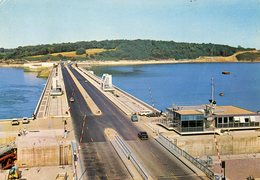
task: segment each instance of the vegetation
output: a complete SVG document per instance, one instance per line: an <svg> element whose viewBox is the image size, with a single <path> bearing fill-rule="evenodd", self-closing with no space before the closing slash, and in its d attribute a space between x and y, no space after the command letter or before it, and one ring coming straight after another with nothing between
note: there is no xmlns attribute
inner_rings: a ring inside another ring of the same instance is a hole
<svg viewBox="0 0 260 180"><path fill-rule="evenodd" d="M85 48L78 48L76 51L76 55L81 55L85 54Z"/></svg>
<svg viewBox="0 0 260 180"><path fill-rule="evenodd" d="M8 49L0 48L0 58L5 60L10 59L37 60L45 61L52 60L68 59L73 60L86 60L90 59L107 60L129 60L142 59L146 60L153 59L174 59L178 60L183 59L195 59L201 56L228 56L234 54L235 52L247 50L253 50L251 49L246 49L240 46L236 48L225 45L209 44L184 43L180 43L172 41L138 40L116 40L94 41L84 41L73 43L68 43L52 44L29 46L20 47L13 49Z"/></svg>
<svg viewBox="0 0 260 180"><path fill-rule="evenodd" d="M51 71L50 68L45 68L40 71L38 73L37 77L42 78L48 78L49 75Z"/></svg>
<svg viewBox="0 0 260 180"><path fill-rule="evenodd" d="M260 52L256 53L253 53L248 52L241 54L240 54L236 56L239 61L260 61Z"/></svg>

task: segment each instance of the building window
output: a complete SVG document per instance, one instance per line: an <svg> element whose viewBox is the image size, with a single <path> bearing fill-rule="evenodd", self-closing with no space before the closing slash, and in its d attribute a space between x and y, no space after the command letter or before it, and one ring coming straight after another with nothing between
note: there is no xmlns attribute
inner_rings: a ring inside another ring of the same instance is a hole
<svg viewBox="0 0 260 180"><path fill-rule="evenodd" d="M222 117L218 117L218 124L222 124Z"/></svg>
<svg viewBox="0 0 260 180"><path fill-rule="evenodd" d="M202 127L203 125L203 121L197 121L197 125L198 127Z"/></svg>
<svg viewBox="0 0 260 180"><path fill-rule="evenodd" d="M245 123L249 123L249 118L245 118Z"/></svg>
<svg viewBox="0 0 260 180"><path fill-rule="evenodd" d="M182 123L182 127L188 127L188 121L183 121Z"/></svg>
<svg viewBox="0 0 260 180"><path fill-rule="evenodd" d="M189 127L196 127L196 121L189 121Z"/></svg>
<svg viewBox="0 0 260 180"><path fill-rule="evenodd" d="M234 118L233 117L229 117L229 123L233 123L234 122Z"/></svg>
<svg viewBox="0 0 260 180"><path fill-rule="evenodd" d="M224 117L224 123L228 123L228 118L226 117Z"/></svg>

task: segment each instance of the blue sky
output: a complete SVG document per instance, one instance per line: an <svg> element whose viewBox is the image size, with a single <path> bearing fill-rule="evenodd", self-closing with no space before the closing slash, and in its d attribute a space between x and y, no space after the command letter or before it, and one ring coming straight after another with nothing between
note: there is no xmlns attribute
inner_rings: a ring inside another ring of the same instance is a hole
<svg viewBox="0 0 260 180"><path fill-rule="evenodd" d="M53 43L113 39L139 39L172 40L178 42L210 43L225 44L235 46L252 47L260 49L260 0L156 0L0 0L0 47L8 48L12 48L20 46Z"/></svg>

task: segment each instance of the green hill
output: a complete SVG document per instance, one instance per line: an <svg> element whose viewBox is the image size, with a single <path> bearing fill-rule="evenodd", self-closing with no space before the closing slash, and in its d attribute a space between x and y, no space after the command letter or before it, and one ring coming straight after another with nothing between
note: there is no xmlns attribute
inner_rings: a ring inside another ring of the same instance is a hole
<svg viewBox="0 0 260 180"><path fill-rule="evenodd" d="M13 49L8 49L0 48L0 59L14 59L37 60L57 60L61 59L82 60L94 59L101 60L131 60L168 59L174 59L178 60L185 59L195 59L201 56L229 56L239 51L252 50L239 47L238 48L225 45L214 44L208 43L210 44L185 43L181 42L167 41L143 40L138 39L136 40L116 40L94 41L83 41L72 43L49 44L43 45L28 46L20 47ZM104 51L94 54L88 54L83 52L80 56L72 57L65 57L61 54L67 52L78 51L84 49L94 49L99 48L105 49ZM62 53L58 56L54 56L55 53Z"/></svg>

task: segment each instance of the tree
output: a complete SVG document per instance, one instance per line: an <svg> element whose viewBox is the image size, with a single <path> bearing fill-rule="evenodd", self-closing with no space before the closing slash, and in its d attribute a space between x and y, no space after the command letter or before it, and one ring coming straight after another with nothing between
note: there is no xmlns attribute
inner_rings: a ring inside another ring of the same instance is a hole
<svg viewBox="0 0 260 180"><path fill-rule="evenodd" d="M80 55L85 54L85 49L83 48L78 48L76 51L76 55Z"/></svg>

